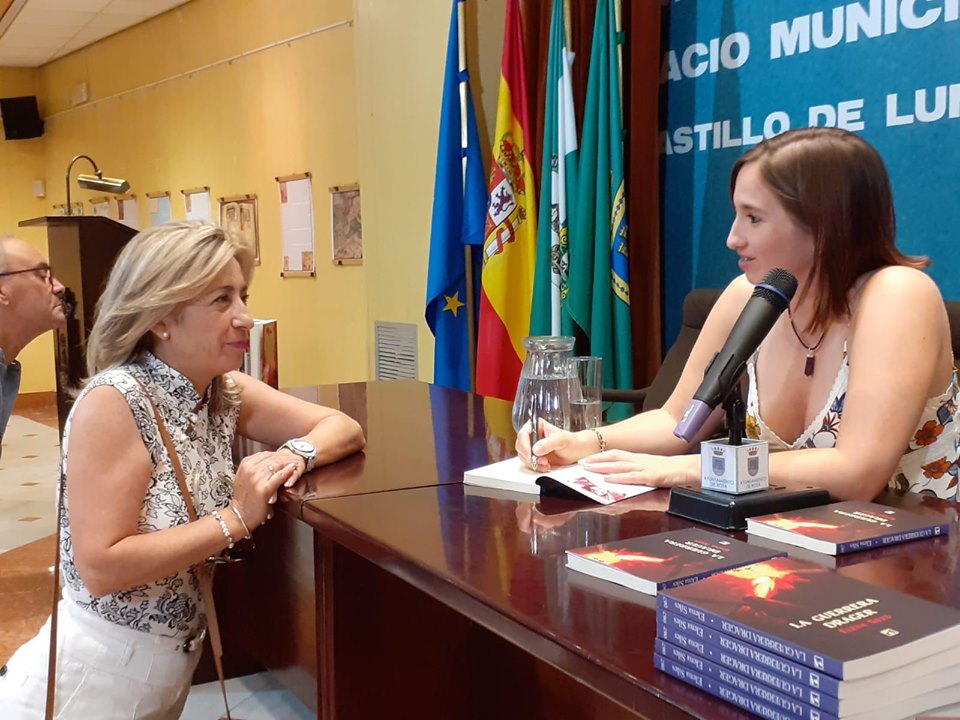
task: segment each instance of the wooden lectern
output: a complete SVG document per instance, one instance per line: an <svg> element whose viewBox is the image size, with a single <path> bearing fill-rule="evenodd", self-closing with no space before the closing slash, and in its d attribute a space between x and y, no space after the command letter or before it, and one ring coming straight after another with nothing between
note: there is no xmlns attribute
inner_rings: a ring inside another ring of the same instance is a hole
<svg viewBox="0 0 960 720"><path fill-rule="evenodd" d="M104 216L44 216L19 222L19 227L33 227L42 226L47 228L49 261L58 280L65 286L64 307L67 320L65 327L57 329L55 335L55 349L58 416L61 436L67 416L73 401L70 389L76 390L87 374L85 359L85 342L92 327L96 305L109 272L118 253L125 244L138 231Z"/></svg>

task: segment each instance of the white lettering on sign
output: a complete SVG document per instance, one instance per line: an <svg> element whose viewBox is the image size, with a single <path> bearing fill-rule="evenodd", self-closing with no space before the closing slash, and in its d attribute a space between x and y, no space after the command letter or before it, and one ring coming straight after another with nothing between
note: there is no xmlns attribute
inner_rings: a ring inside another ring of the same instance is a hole
<svg viewBox="0 0 960 720"><path fill-rule="evenodd" d="M680 80L684 78L697 78L705 73L716 74L721 68L731 70L741 68L749 58L750 50L749 36L741 31L722 38L714 38L705 43L700 42L694 43L679 52L671 50L665 54L661 68L661 82Z"/></svg>
<svg viewBox="0 0 960 720"><path fill-rule="evenodd" d="M909 95L903 99L898 93L888 94L886 98L886 126L892 127L912 124L916 122L923 123L930 123L945 119L960 119L960 83L953 84L938 86L930 90L923 88L915 90L911 99Z"/></svg>
<svg viewBox="0 0 960 720"><path fill-rule="evenodd" d="M774 111L763 118L762 123L757 123L753 117L747 116L737 120L725 120L678 127L661 133L662 150L666 155L685 154L690 152L752 146L767 138L780 134L790 129L790 116L785 111ZM756 132L762 128L762 132Z"/></svg>
<svg viewBox="0 0 960 720"><path fill-rule="evenodd" d="M834 8L827 14L821 11L773 23L770 27L770 59L776 59L806 53L813 49L824 49L831 48L843 42L847 44L896 33L900 30L921 30L939 22L954 22L960 19L960 0L868 0L868 2L853 2Z"/></svg>

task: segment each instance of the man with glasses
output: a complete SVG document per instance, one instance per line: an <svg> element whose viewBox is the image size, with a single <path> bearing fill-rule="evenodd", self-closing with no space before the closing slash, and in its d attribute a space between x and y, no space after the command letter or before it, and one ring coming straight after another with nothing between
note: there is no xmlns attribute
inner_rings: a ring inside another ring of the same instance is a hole
<svg viewBox="0 0 960 720"><path fill-rule="evenodd" d="M16 357L25 346L41 334L64 324L65 316L60 297L65 288L53 275L52 269L39 252L26 242L12 237L0 237L0 440L3 436L19 390L21 369Z"/></svg>

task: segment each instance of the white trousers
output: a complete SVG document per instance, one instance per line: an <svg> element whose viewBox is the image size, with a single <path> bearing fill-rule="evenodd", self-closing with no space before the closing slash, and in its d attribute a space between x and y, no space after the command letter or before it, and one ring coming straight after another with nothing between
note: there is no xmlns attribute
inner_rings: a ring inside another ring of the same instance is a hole
<svg viewBox="0 0 960 720"><path fill-rule="evenodd" d="M59 603L57 671L55 717L60 720L175 720L180 717L200 655L200 649L184 653L181 641L119 626L104 620L66 600ZM38 635L19 648L7 664L7 672L0 680L0 719L5 720L43 720L45 707L50 623L49 618Z"/></svg>

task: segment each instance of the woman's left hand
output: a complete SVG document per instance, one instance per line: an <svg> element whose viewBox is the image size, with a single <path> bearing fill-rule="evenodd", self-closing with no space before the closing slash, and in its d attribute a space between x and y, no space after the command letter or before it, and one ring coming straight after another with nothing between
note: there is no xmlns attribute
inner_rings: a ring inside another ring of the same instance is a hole
<svg viewBox="0 0 960 720"><path fill-rule="evenodd" d="M274 454L279 465L295 464L296 467L289 478L283 485L284 488L289 488L295 485L304 472L306 467L306 460L301 456L294 453L286 448L280 448Z"/></svg>
<svg viewBox="0 0 960 720"><path fill-rule="evenodd" d="M621 450L609 450L588 456L581 461L582 466L589 471L603 474L608 482L628 484L639 484L657 487L670 487L700 480L700 455L664 456L629 452Z"/></svg>

